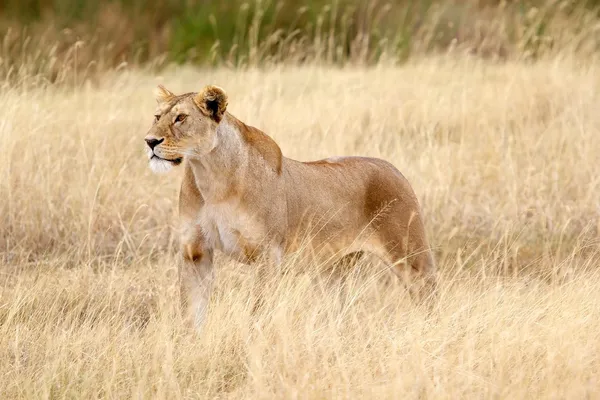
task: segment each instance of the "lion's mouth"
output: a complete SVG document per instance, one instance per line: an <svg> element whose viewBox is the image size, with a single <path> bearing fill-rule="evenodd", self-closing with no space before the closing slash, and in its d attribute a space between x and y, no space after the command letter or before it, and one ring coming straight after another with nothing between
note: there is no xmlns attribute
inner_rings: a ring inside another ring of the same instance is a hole
<svg viewBox="0 0 600 400"><path fill-rule="evenodd" d="M180 157L173 159L168 159L160 157L155 154L152 154L151 158L150 158L151 160L156 158L156 159L169 162L175 165L177 165L181 164L182 160L182 158Z"/></svg>

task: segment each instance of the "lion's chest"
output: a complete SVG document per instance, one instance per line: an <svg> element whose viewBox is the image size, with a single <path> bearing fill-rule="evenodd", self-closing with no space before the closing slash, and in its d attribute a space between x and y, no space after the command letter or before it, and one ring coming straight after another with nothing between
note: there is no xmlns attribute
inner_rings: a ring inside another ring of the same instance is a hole
<svg viewBox="0 0 600 400"><path fill-rule="evenodd" d="M228 255L241 261L249 261L258 254L262 236L262 230L257 222L252 216L235 207L225 204L223 205L205 205L202 210L199 217L200 226L207 241L212 247L218 249Z"/></svg>

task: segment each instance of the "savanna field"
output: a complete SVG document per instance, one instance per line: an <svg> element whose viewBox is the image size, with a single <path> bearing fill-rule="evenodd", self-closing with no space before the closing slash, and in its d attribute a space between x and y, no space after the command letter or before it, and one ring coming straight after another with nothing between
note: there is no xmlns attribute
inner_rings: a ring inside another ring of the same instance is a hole
<svg viewBox="0 0 600 400"><path fill-rule="evenodd" d="M600 396L600 171L600 67L594 59L555 55L532 62L519 61L493 62L470 56L422 57L397 66L383 62L371 67L286 66L248 69L173 67L156 74L132 67L108 74L95 83L67 86L3 86L0 98L0 399L61 398L321 398L443 398L596 398ZM229 112L274 137L287 157L306 161L334 155L367 155L388 159L410 180L422 204L425 223L440 273L439 301L431 314L413 304L397 277L368 258L349 271L343 287L300 255L291 255L260 290L266 306L252 315L255 269L217 256L217 279L204 332L194 335L180 321L176 282L177 197L183 169L156 176L148 168L143 139L153 120L155 105L153 90L160 82L176 93L200 90L205 84L218 84L229 93Z"/></svg>

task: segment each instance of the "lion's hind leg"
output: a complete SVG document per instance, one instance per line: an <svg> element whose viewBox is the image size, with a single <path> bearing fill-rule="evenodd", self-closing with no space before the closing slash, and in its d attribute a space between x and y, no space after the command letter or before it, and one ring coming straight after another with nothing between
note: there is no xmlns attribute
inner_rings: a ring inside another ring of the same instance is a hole
<svg viewBox="0 0 600 400"><path fill-rule="evenodd" d="M404 283L413 301L420 303L426 302L431 303L437 296L437 272L432 253L425 238L422 222L414 217L408 225L402 226L395 220L391 218L381 222L379 229L380 242L376 253Z"/></svg>

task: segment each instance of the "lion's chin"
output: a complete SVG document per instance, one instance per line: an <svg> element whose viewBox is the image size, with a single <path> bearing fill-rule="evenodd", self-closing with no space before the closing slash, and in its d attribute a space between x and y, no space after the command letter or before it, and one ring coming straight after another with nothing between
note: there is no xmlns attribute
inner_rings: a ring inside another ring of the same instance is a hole
<svg viewBox="0 0 600 400"><path fill-rule="evenodd" d="M181 162L180 160L171 161L160 158L156 156L152 156L149 161L149 164L152 171L157 174L164 174L170 171L173 167Z"/></svg>

